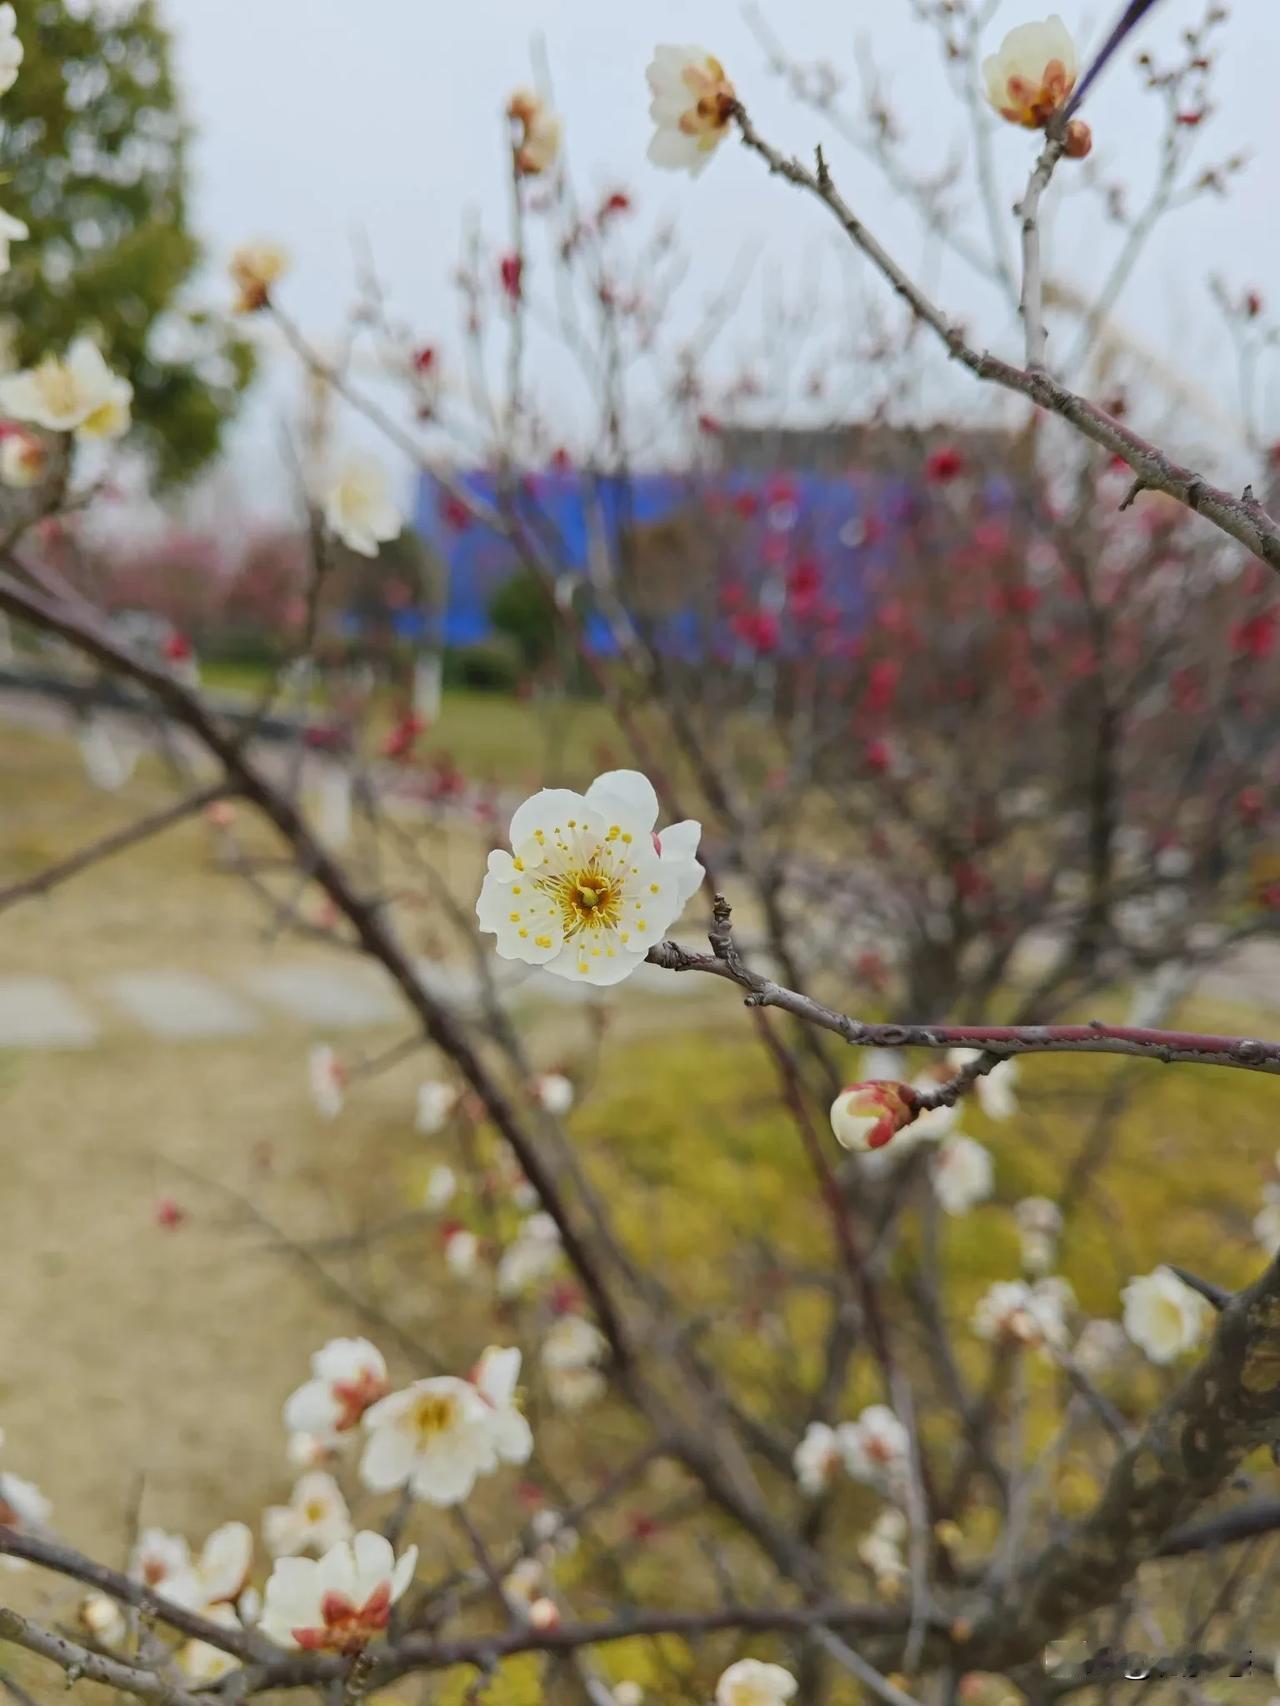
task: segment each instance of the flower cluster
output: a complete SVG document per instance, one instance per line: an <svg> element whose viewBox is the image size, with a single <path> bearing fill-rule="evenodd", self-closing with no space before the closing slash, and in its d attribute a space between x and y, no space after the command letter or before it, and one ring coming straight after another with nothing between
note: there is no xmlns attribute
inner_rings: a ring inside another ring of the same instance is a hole
<svg viewBox="0 0 1280 1706"><path fill-rule="evenodd" d="M842 1423L834 1427L824 1422L811 1422L793 1456L793 1466L800 1489L811 1497L825 1491L836 1471L842 1468L851 1478L892 1494L900 1493L909 1462L910 1442L906 1428L888 1406L874 1405L864 1410L855 1421Z"/></svg>

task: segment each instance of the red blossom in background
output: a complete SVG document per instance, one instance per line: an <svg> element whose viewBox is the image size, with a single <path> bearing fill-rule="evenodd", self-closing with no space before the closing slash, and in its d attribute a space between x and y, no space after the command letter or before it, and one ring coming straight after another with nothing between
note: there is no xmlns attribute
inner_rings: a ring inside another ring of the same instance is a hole
<svg viewBox="0 0 1280 1706"><path fill-rule="evenodd" d="M942 446L930 453L926 458L924 469L926 479L932 483L945 484L954 480L965 471L965 460L959 450L952 446Z"/></svg>
<svg viewBox="0 0 1280 1706"><path fill-rule="evenodd" d="M502 290L511 303L517 303L522 296L524 262L521 257L515 254L506 254L499 261L499 279Z"/></svg>
<svg viewBox="0 0 1280 1706"><path fill-rule="evenodd" d="M1237 623L1231 631L1231 646L1235 655L1260 660L1268 659L1274 652L1280 613L1273 609L1267 609Z"/></svg>
<svg viewBox="0 0 1280 1706"><path fill-rule="evenodd" d="M187 1218L186 1212L172 1196L164 1196L156 1200L153 1212L154 1221L158 1227L168 1230L174 1230L184 1224Z"/></svg>
<svg viewBox="0 0 1280 1706"><path fill-rule="evenodd" d="M758 610L740 612L734 617L732 625L734 633L753 650L761 654L767 654L777 650L780 634L778 617L770 611Z"/></svg>
<svg viewBox="0 0 1280 1706"><path fill-rule="evenodd" d="M453 493L444 493L440 499L439 512L442 522L450 531L461 532L469 526L472 519L471 511L465 503Z"/></svg>

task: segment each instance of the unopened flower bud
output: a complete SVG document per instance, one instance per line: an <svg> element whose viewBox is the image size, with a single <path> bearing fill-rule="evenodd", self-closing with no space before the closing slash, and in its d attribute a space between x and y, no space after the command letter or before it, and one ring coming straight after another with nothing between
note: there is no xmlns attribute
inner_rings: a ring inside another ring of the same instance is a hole
<svg viewBox="0 0 1280 1706"><path fill-rule="evenodd" d="M528 1621L534 1629L547 1630L555 1628L561 1621L560 1612L554 1601L547 1597L541 1597L531 1602L528 1612Z"/></svg>
<svg viewBox="0 0 1280 1706"><path fill-rule="evenodd" d="M1088 124L1079 119L1071 119L1066 127L1064 152L1066 157L1072 159L1084 159L1092 150L1092 133Z"/></svg>
<svg viewBox="0 0 1280 1706"><path fill-rule="evenodd" d="M881 1148L915 1117L919 1105L917 1095L907 1084L877 1080L855 1084L844 1089L831 1105L830 1116L833 1133L843 1148L862 1152Z"/></svg>

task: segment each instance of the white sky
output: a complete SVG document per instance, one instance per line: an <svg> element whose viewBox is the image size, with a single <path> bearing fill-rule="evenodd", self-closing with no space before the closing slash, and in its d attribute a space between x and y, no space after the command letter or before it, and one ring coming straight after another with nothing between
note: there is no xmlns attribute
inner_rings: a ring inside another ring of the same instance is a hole
<svg viewBox="0 0 1280 1706"><path fill-rule="evenodd" d="M476 211L500 240L507 202L500 113L507 92L530 77L530 39L544 38L579 189L627 185L643 217L670 214L693 258L687 297L693 310L712 295L745 243L756 243L783 274L798 281L842 244L820 208L765 175L758 161L727 144L698 182L653 170L643 157L650 129L643 72L655 41L694 39L718 52L762 130L782 146L802 152L824 139L838 183L874 230L998 348L1015 330L965 278L942 261L872 168L770 77L736 0L651 0L631 6L593 0L166 0L189 109L197 127L193 220L211 254L209 293L224 291L219 269L236 241L267 233L288 245L296 263L283 300L313 336L335 330L350 295L353 232L366 235L397 310L447 350L458 315L451 277L465 220ZM1272 0L1237 0L1222 42L1216 118L1198 134L1205 162L1246 147L1254 159L1230 200L1207 199L1173 217L1128 288L1119 316L1152 346L1176 349L1179 364L1205 392L1232 407L1234 385L1204 284L1210 270L1280 302L1280 223L1274 215L1280 151L1275 89L1280 60L1280 7ZM827 0L764 0L770 24L799 61L826 57L854 83L855 45L863 37L888 75L896 111L922 167L963 135L964 119L948 100L932 37L914 21L908 0L879 0L873 8ZM1137 97L1131 47L1087 105L1106 176L1144 183L1151 173L1156 103ZM270 505L277 476L273 447L292 394L281 375L263 387L237 432L234 469L253 507ZM1056 215L1050 264L1077 284L1097 283L1111 238L1091 199L1069 196ZM1163 0L1139 39L1158 52L1203 11L1199 0ZM994 142L1009 204L1030 161L1034 138L1002 126ZM1121 0L1060 0L1062 14L1081 40L1097 39ZM1006 0L987 31L993 48L1004 29L1039 10Z"/></svg>

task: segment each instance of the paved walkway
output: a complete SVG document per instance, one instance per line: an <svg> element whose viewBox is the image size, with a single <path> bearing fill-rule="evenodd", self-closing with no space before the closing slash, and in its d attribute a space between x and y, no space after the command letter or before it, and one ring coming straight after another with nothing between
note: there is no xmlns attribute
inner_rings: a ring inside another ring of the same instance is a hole
<svg viewBox="0 0 1280 1706"><path fill-rule="evenodd" d="M255 1034L282 1020L328 1033L389 1025L405 1017L401 994L374 967L353 961L349 967L284 962L248 967L233 979L217 979L200 973L172 968L115 974L82 986L50 977L0 977L0 1048L88 1048L103 1041L112 1019L170 1043L219 1040ZM534 970L503 966L501 981L505 993L520 1006L586 1003L603 993L609 1000L686 999L699 993L696 982L644 966L624 985L599 993ZM478 1011L478 982L464 969L423 962L417 969L425 986L465 1014Z"/></svg>

